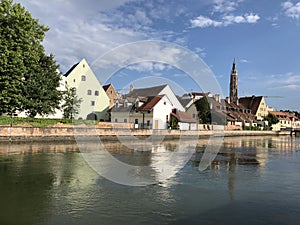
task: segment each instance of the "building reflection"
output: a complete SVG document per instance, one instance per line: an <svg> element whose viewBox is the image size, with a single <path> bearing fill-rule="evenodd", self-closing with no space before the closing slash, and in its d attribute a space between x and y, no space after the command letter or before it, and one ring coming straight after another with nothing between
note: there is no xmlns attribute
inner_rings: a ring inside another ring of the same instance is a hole
<svg viewBox="0 0 300 225"><path fill-rule="evenodd" d="M244 138L237 137L225 138L223 145L215 159L211 163L210 167L208 169L217 171L223 168L227 168L228 174L228 188L230 199L234 200L235 191L236 187L236 179L238 176L237 174L240 166L252 166L257 167L258 175L263 173L267 164L269 160L270 153L274 153L279 154L284 156L292 154L296 151L300 151L300 138L298 138L287 136L269 136L267 137L242 137ZM203 143L199 143L195 154L192 159L192 166L198 167L206 147Z"/></svg>

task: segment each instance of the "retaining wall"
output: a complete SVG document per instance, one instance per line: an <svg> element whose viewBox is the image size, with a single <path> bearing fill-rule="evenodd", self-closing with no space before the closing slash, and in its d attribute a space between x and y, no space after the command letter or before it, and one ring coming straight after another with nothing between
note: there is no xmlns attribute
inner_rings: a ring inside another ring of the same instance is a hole
<svg viewBox="0 0 300 225"><path fill-rule="evenodd" d="M101 136L101 138L114 139L118 136L138 136L146 137L151 135L156 136L163 136L167 138L186 137L184 138L207 137L212 135L219 136L245 136L276 135L280 133L273 131L223 131L209 130L191 131L169 130L144 130L136 129L114 128L102 128L90 126L76 126L68 125L70 126L54 127L36 128L32 127L16 126L11 127L9 126L0 126L0 140L4 141L21 140L39 140L43 141L62 140L74 140L75 136L84 138Z"/></svg>

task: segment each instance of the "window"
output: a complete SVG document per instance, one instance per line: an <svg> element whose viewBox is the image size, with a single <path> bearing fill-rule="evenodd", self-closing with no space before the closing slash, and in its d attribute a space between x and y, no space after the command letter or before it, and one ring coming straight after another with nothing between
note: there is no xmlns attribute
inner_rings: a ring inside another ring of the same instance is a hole
<svg viewBox="0 0 300 225"><path fill-rule="evenodd" d="M124 119L124 123L127 123L127 119Z"/></svg>
<svg viewBox="0 0 300 225"><path fill-rule="evenodd" d="M74 78L73 80L74 84L76 81Z"/></svg>
<svg viewBox="0 0 300 225"><path fill-rule="evenodd" d="M90 91L89 89L87 92L87 95L91 95L92 93L91 89Z"/></svg>
<svg viewBox="0 0 300 225"><path fill-rule="evenodd" d="M85 68L85 64L83 64L83 68Z"/></svg>
<svg viewBox="0 0 300 225"><path fill-rule="evenodd" d="M119 119L115 118L115 122L118 122L118 120Z"/></svg>
<svg viewBox="0 0 300 225"><path fill-rule="evenodd" d="M138 124L138 119L135 119L135 124Z"/></svg>
<svg viewBox="0 0 300 225"><path fill-rule="evenodd" d="M86 76L84 75L81 76L81 81L86 81Z"/></svg>
<svg viewBox="0 0 300 225"><path fill-rule="evenodd" d="M76 94L76 88L74 87L72 88L71 89L72 92L75 96Z"/></svg>
<svg viewBox="0 0 300 225"><path fill-rule="evenodd" d="M95 96L99 96L99 91L95 91Z"/></svg>
<svg viewBox="0 0 300 225"><path fill-rule="evenodd" d="M197 115L193 114L193 118L196 118L196 116Z"/></svg>
<svg viewBox="0 0 300 225"><path fill-rule="evenodd" d="M95 106L95 101L91 101L91 106Z"/></svg>

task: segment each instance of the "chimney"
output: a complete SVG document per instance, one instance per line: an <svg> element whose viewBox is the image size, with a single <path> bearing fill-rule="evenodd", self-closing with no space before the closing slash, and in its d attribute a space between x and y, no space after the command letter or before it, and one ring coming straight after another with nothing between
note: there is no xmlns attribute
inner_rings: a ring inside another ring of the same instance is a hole
<svg viewBox="0 0 300 225"><path fill-rule="evenodd" d="M230 104L230 97L226 97L226 101Z"/></svg>
<svg viewBox="0 0 300 225"><path fill-rule="evenodd" d="M215 98L216 101L220 103L221 102L220 95L221 94L215 94L214 98Z"/></svg>

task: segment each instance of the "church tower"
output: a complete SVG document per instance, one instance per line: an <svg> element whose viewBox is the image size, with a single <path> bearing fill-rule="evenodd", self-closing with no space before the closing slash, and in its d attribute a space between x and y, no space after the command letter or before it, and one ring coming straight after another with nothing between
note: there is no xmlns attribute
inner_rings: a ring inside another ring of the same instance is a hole
<svg viewBox="0 0 300 225"><path fill-rule="evenodd" d="M234 60L231 72L230 81L230 103L234 103L234 104L238 105L238 73L236 69L235 58Z"/></svg>

